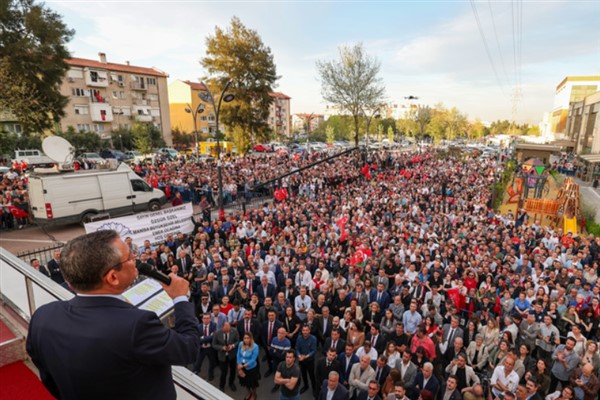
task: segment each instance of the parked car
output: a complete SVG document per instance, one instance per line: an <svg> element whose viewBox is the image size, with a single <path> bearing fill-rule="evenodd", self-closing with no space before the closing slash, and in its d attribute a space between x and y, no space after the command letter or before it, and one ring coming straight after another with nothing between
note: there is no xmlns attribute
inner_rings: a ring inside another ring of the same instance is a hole
<svg viewBox="0 0 600 400"><path fill-rule="evenodd" d="M115 159L119 161L126 161L132 159L124 153L118 150L110 149L105 149L100 152L100 156L105 159Z"/></svg>
<svg viewBox="0 0 600 400"><path fill-rule="evenodd" d="M271 152L274 150L268 145L259 144L253 146L253 150L257 152Z"/></svg>
<svg viewBox="0 0 600 400"><path fill-rule="evenodd" d="M136 163L144 161L147 158L151 158L151 155L148 156L150 157L147 157L141 154L140 152L136 151L126 151L125 154L128 158L128 159L133 161Z"/></svg>
<svg viewBox="0 0 600 400"><path fill-rule="evenodd" d="M177 150L170 148L162 148L157 151L157 154L165 156L169 159L172 160L177 158L179 154L177 151Z"/></svg>
<svg viewBox="0 0 600 400"><path fill-rule="evenodd" d="M91 152L87 152L85 153L81 153L79 157L88 161L91 161L96 163L100 163L105 161L106 160L99 155L99 154Z"/></svg>

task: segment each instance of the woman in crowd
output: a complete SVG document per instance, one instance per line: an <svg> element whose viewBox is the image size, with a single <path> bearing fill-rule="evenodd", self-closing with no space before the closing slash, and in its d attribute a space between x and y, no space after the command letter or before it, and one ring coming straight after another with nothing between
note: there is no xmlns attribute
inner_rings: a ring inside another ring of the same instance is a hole
<svg viewBox="0 0 600 400"><path fill-rule="evenodd" d="M248 332L244 334L242 341L239 342L237 354L237 370L241 385L247 389L247 396L243 399L248 400L256 400L257 396L256 389L259 385L260 373L258 366L259 347L254 341L252 334Z"/></svg>

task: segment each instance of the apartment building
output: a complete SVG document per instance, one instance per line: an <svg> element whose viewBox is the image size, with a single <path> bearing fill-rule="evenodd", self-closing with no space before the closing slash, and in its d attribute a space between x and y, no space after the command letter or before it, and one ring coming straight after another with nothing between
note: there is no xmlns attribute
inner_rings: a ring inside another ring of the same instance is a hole
<svg viewBox="0 0 600 400"><path fill-rule="evenodd" d="M569 109L568 116L566 123L566 135L568 139L575 142L575 152L578 154L600 154L600 91L597 91L578 102L572 103Z"/></svg>
<svg viewBox="0 0 600 400"><path fill-rule="evenodd" d="M566 122L571 104L582 101L586 97L600 90L600 76L566 76L559 84L556 89L554 103L554 107L550 117L551 132L553 133L555 139L565 139Z"/></svg>
<svg viewBox="0 0 600 400"><path fill-rule="evenodd" d="M291 98L283 93L279 92L273 92L268 94L273 98L273 102L271 103L269 115L267 122L268 124L275 134L275 139L284 138L289 138L291 135L290 122L291 124L291 111L290 102Z"/></svg>
<svg viewBox="0 0 600 400"><path fill-rule="evenodd" d="M199 133L212 134L216 131L216 122L214 110L211 104L203 101L198 95L202 92L207 92L205 84L188 81L177 80L168 85L169 107L171 122L171 129L180 131L189 134L194 132L194 118L192 113L185 111L187 109L196 111L202 103L204 111L198 114L196 118L196 128ZM219 128L223 132L223 128Z"/></svg>
<svg viewBox="0 0 600 400"><path fill-rule="evenodd" d="M65 116L60 123L61 129L65 130L70 126L79 131L94 132L104 139L109 139L112 132L120 127L130 128L134 121L151 123L160 129L167 145L172 145L172 141L167 82L168 74L158 69L130 65L129 62L119 64L107 62L106 53L99 53L99 60L72 58L65 61L70 67L61 87L61 93L70 99L65 111Z"/></svg>
<svg viewBox="0 0 600 400"><path fill-rule="evenodd" d="M19 122L17 118L11 111L7 110L0 110L0 132L6 132L13 133L19 135L23 132L22 126Z"/></svg>
<svg viewBox="0 0 600 400"><path fill-rule="evenodd" d="M308 131L310 132L314 131L317 127L325 121L325 117L324 114L317 114L300 113L292 115L292 130L295 132L306 133L307 127L307 123L310 117L310 125Z"/></svg>

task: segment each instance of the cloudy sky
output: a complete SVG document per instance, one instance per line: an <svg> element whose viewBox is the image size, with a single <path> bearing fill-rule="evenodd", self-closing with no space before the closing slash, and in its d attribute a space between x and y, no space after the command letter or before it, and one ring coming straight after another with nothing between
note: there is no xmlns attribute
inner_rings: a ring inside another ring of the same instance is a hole
<svg viewBox="0 0 600 400"><path fill-rule="evenodd" d="M315 67L315 61L336 59L339 46L362 42L368 53L379 58L388 101L402 104L404 96L419 96L419 103L433 105L441 102L448 107L457 107L473 120L493 121L499 119L512 119L515 87L520 91L516 117L519 122L538 123L545 111L551 111L555 87L566 75L600 75L600 3L594 0L538 1L534 0L498 1L310 1L273 0L253 1L152 1L89 0L85 1L46 1L48 6L62 15L65 23L77 31L69 47L75 57L98 59L97 52L105 52L109 61L158 68L167 72L171 79L197 80L205 74L198 61L204 56L206 37L214 32L215 26L227 27L232 16L238 16L246 26L257 31L273 53L280 78L276 89L292 97L292 112L322 112L325 108Z"/></svg>

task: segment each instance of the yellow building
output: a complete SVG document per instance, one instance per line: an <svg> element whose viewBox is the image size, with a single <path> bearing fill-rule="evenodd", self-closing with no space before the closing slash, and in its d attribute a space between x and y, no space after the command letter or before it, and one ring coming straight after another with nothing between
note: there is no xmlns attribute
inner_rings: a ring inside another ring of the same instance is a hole
<svg viewBox="0 0 600 400"><path fill-rule="evenodd" d="M551 130L554 134L556 139L564 139L566 132L566 126L570 105L574 103L582 101L586 97L600 90L600 76L566 76L557 87L555 97L553 110L550 119Z"/></svg>
<svg viewBox="0 0 600 400"><path fill-rule="evenodd" d="M61 93L69 98L69 102L65 109L65 115L60 122L61 129L66 130L70 125L78 131L94 132L104 139L109 139L112 132L120 127L130 128L132 123L136 121L151 123L161 130L163 137L168 146L172 144L171 125L169 118L167 90L167 74L157 69L130 65L129 62L122 64L108 62L105 53L99 53L99 61L72 57L66 60L69 69L60 89Z"/></svg>
<svg viewBox="0 0 600 400"><path fill-rule="evenodd" d="M190 134L194 133L194 116L184 110L188 109L196 111L201 103L204 107L204 112L198 114L196 118L197 129L198 133L213 135L216 128L216 123L214 111L211 104L200 99L199 93L207 91L205 84L186 81L177 80L168 85L169 105L171 120L171 129L180 131L184 133Z"/></svg>

